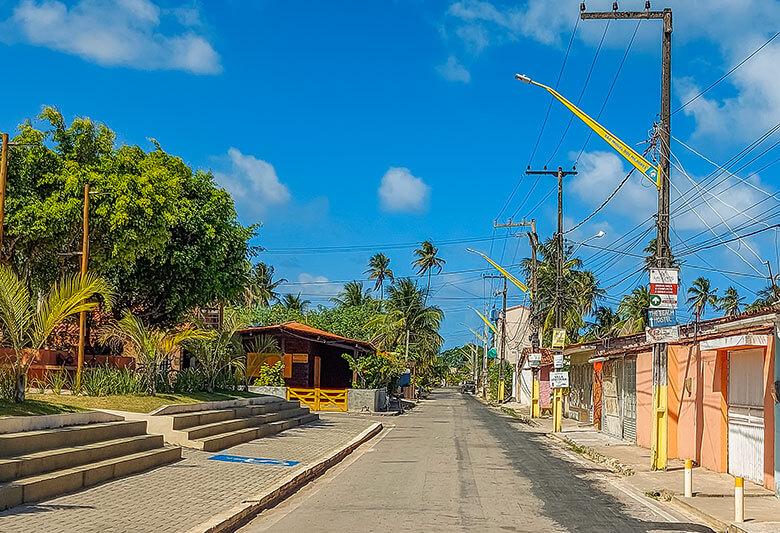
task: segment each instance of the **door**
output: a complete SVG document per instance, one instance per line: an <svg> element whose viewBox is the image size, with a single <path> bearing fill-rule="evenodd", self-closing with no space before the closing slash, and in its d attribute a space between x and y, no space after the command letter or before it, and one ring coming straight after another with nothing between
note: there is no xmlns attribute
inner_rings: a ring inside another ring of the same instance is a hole
<svg viewBox="0 0 780 533"><path fill-rule="evenodd" d="M729 473L763 484L764 479L764 414L763 409L764 379L763 375L764 349L729 351L728 398L728 465Z"/></svg>
<svg viewBox="0 0 780 533"><path fill-rule="evenodd" d="M634 442L636 441L636 358L623 359L622 370L621 403L623 418L623 431L622 438Z"/></svg>
<svg viewBox="0 0 780 533"><path fill-rule="evenodd" d="M619 392L619 377L622 365L620 360L608 360L603 363L602 372L602 431L614 436L622 438L622 425Z"/></svg>

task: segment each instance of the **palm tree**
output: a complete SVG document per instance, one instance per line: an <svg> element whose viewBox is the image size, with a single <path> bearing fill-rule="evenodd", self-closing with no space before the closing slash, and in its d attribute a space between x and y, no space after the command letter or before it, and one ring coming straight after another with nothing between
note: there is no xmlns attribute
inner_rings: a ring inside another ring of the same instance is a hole
<svg viewBox="0 0 780 533"><path fill-rule="evenodd" d="M343 290L338 295L338 297L330 298L330 301L342 307L361 306L372 301L369 289L364 291L362 282L356 281L345 283Z"/></svg>
<svg viewBox="0 0 780 533"><path fill-rule="evenodd" d="M725 311L725 316L731 316L740 313L742 307L744 307L744 297L740 297L736 289L731 285L725 292L723 297L719 299L718 306L719 309Z"/></svg>
<svg viewBox="0 0 780 533"><path fill-rule="evenodd" d="M119 320L110 323L102 328L99 334L100 341L122 351L125 355L135 358L137 364L142 370L147 392L150 396L156 394L161 364L178 350L184 342L190 339L199 339L208 338L210 334L206 331L189 327L182 329L171 329L167 330L147 327L140 318L127 311Z"/></svg>
<svg viewBox="0 0 780 533"><path fill-rule="evenodd" d="M202 338L196 338L187 343L188 348L198 362L204 373L207 383L207 392L214 392L216 380L222 372L227 370L246 371L245 359L246 355L241 338L237 331L248 326L247 322L242 319L237 311L230 309L225 309L221 323L218 327L210 331L208 337ZM205 325L198 326L205 330Z"/></svg>
<svg viewBox="0 0 780 533"><path fill-rule="evenodd" d="M617 311L621 319L620 326L620 335L636 333L644 331L649 324L648 311L650 304L649 289L645 286L640 286L635 288L630 295L624 295L619 304Z"/></svg>
<svg viewBox="0 0 780 533"><path fill-rule="evenodd" d="M371 257L368 264L369 268L364 273L369 275L369 279L376 279L374 290L380 289L380 299L383 299L383 282L387 279L392 282L395 278L392 270L389 269L390 259L385 255L381 253L378 253Z"/></svg>
<svg viewBox="0 0 780 533"><path fill-rule="evenodd" d="M645 265L644 270L648 272L650 268L655 268L657 265L656 249L657 251L657 238L652 238L649 242L647 247L642 250L648 255L645 258ZM682 263L679 259L676 259L670 250L670 263L673 268L679 268Z"/></svg>
<svg viewBox="0 0 780 533"><path fill-rule="evenodd" d="M587 340L596 340L613 337L616 333L621 320L619 314L609 307L598 306L593 313L594 320L591 324L589 330L586 335Z"/></svg>
<svg viewBox="0 0 780 533"><path fill-rule="evenodd" d="M244 290L244 302L247 307L252 307L257 304L263 307L268 307L272 301L278 300L278 294L276 290L280 284L287 282L285 278L273 281L274 271L274 267L261 262L252 266L248 274L247 283Z"/></svg>
<svg viewBox="0 0 780 533"><path fill-rule="evenodd" d="M107 281L91 273L83 277L78 274L67 276L52 286L48 292L36 297L32 296L26 281L19 277L8 265L0 265L0 345L10 349L13 354L9 358L14 385L13 400L17 403L24 403L28 370L35 360L39 351L45 344L54 327L70 316L95 309L100 304L93 297L98 296L110 305L113 299L113 292Z"/></svg>
<svg viewBox="0 0 780 533"><path fill-rule="evenodd" d="M437 274L442 271L443 266L447 261L437 256L438 250L430 241L423 241L420 248L414 250L414 254L418 257L411 264L418 269L418 275L427 274L426 298L430 291L431 273L433 269L437 269Z"/></svg>
<svg viewBox="0 0 780 533"><path fill-rule="evenodd" d="M780 287L773 283L773 284L763 289L757 293L758 298L752 303L746 307L748 311L770 306L780 301Z"/></svg>
<svg viewBox="0 0 780 533"><path fill-rule="evenodd" d="M696 311L697 322L704 313L708 304L714 308L718 308L718 302L717 289L711 288L710 282L707 278L699 277L693 283L687 292L689 296L686 303L690 304L689 310Z"/></svg>
<svg viewBox="0 0 780 533"><path fill-rule="evenodd" d="M301 300L301 292L297 296L288 293L284 295L281 301L282 306L288 310L293 311L297 311L303 315L311 302L308 300Z"/></svg>

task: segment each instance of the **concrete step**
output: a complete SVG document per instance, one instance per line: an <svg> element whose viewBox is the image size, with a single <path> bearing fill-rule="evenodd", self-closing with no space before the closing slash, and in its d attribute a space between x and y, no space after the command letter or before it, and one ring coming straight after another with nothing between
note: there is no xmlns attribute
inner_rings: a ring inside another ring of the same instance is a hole
<svg viewBox="0 0 780 533"><path fill-rule="evenodd" d="M102 441L140 435L146 433L146 421L119 421L115 422L98 423L75 426L65 426L59 428L0 434L0 457L11 457L59 448L70 447Z"/></svg>
<svg viewBox="0 0 780 533"><path fill-rule="evenodd" d="M76 467L87 463L139 452L162 447L164 443L162 436L141 434L133 436L70 447L42 451L10 458L0 458L0 482L26 477L53 471Z"/></svg>
<svg viewBox="0 0 780 533"><path fill-rule="evenodd" d="M172 416L173 430L178 430L201 425L228 420L235 418L235 414L232 408L227 409L223 409L191 412L174 415Z"/></svg>
<svg viewBox="0 0 780 533"><path fill-rule="evenodd" d="M187 434L187 440L195 440L214 435L231 432L246 428L259 426L266 423L302 415L308 413L308 409L302 408L288 408L283 410L241 418L216 422L199 426L191 427L184 430Z"/></svg>
<svg viewBox="0 0 780 533"><path fill-rule="evenodd" d="M266 414L294 409L299 407L299 402L286 401L281 399L275 402L271 402L261 405L256 405L245 407L241 407L235 408L236 416L241 417L253 416L261 414Z"/></svg>
<svg viewBox="0 0 780 533"><path fill-rule="evenodd" d="M0 511L20 504L38 501L58 495L79 490L102 482L140 472L179 460L181 456L181 447L163 447L108 459L58 471L22 478L0 485Z"/></svg>
<svg viewBox="0 0 780 533"><path fill-rule="evenodd" d="M304 423L319 419L318 415L310 413L304 408L297 408L267 415L261 415L255 418L267 417L274 418L259 425L244 428L194 439L191 442L196 448L211 452L218 451L269 435L278 433Z"/></svg>

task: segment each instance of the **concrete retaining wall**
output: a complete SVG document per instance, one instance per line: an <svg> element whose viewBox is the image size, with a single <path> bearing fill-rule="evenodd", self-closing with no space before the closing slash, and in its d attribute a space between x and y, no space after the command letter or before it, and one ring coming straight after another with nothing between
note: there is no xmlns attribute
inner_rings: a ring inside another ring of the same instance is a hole
<svg viewBox="0 0 780 533"><path fill-rule="evenodd" d="M250 392L257 394L269 395L279 397L285 399L287 398L287 388L282 386L250 386L249 389Z"/></svg>
<svg viewBox="0 0 780 533"><path fill-rule="evenodd" d="M387 410L388 401L386 389L349 389L348 394L348 411L359 411L368 410L378 412Z"/></svg>
<svg viewBox="0 0 780 533"><path fill-rule="evenodd" d="M124 420L124 417L100 411L88 411L81 413L70 413L50 415L32 416L18 416L4 417L0 418L0 434L12 433L57 428L67 426L83 425L95 423L102 423L119 421Z"/></svg>

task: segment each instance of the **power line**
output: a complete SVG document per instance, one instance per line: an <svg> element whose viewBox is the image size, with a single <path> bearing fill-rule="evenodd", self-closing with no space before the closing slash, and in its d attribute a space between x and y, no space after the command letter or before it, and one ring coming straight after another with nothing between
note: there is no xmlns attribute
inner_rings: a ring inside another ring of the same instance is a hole
<svg viewBox="0 0 780 533"><path fill-rule="evenodd" d="M373 251L377 249L402 249L420 245L419 241L414 242L381 244L353 245L337 246L315 247L297 247L269 249L264 249L262 253L279 254L332 253L360 252ZM495 239L506 239L510 236L500 236L498 237L480 237L456 239L444 240L436 242L437 246L447 246L464 244L478 242L483 242Z"/></svg>

